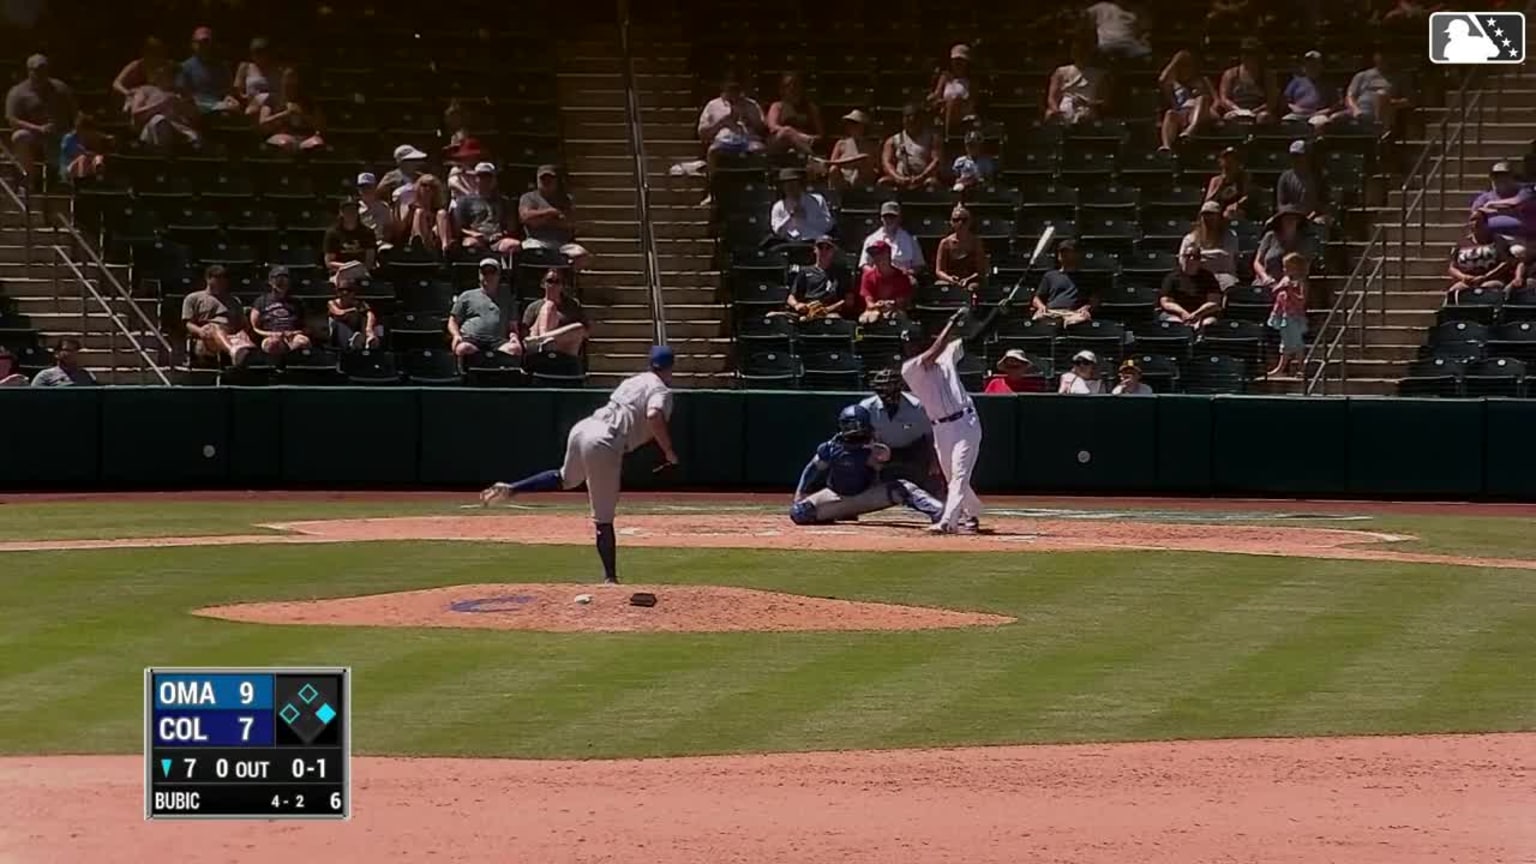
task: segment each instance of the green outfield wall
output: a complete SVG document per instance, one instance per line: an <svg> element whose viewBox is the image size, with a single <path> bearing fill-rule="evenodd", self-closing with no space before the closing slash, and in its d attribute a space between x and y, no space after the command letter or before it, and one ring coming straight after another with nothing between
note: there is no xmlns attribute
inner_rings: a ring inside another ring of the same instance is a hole
<svg viewBox="0 0 1536 864"><path fill-rule="evenodd" d="M487 390L448 388L65 388L0 390L0 491L243 488L469 488L559 465L567 428L602 402L606 394L590 390ZM976 486L987 493L1121 493L1209 495L1485 498L1536 500L1536 400L1422 400L1372 397L1292 398L1221 396L1096 397L1043 395L977 398L985 435ZM680 390L671 427L684 464L676 471L653 476L657 455L649 448L629 458L626 489L785 489L792 485L814 445L832 432L838 409L864 394Z"/></svg>

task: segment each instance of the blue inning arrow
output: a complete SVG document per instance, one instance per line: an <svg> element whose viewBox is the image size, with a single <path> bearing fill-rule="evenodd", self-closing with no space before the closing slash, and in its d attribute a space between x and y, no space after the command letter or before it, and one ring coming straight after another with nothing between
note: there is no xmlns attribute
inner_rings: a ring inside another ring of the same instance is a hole
<svg viewBox="0 0 1536 864"><path fill-rule="evenodd" d="M169 777L173 760L168 758L164 758L161 760L161 765L164 776Z"/></svg>

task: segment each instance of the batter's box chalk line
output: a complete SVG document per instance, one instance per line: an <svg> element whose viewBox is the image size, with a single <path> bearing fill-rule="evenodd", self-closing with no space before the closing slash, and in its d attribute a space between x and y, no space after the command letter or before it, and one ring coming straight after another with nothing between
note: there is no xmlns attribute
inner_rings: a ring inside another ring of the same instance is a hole
<svg viewBox="0 0 1536 864"><path fill-rule="evenodd" d="M499 510L504 509L529 511L540 509L537 505L533 505L513 503L506 503L504 504L499 504L492 508L487 508L483 505L479 504L463 504L457 505L457 509L476 511L486 509L492 509Z"/></svg>

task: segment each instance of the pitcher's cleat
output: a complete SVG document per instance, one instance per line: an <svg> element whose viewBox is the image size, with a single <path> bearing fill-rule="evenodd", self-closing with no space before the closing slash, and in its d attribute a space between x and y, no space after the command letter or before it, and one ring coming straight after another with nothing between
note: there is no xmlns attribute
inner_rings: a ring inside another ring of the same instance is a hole
<svg viewBox="0 0 1536 864"><path fill-rule="evenodd" d="M956 527L956 533L965 534L978 534L980 530L979 519L975 517L969 517L960 520Z"/></svg>
<svg viewBox="0 0 1536 864"><path fill-rule="evenodd" d="M483 508L508 501L512 496L513 492L511 484L503 482L498 482L482 491L480 497Z"/></svg>

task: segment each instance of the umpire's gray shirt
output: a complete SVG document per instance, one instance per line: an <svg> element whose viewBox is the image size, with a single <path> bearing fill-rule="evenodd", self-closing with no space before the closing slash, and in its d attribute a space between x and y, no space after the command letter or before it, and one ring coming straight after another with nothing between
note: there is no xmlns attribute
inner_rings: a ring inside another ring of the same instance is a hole
<svg viewBox="0 0 1536 864"><path fill-rule="evenodd" d="M899 405L893 416L886 409L878 396L871 396L858 403L869 411L872 417L877 441L897 449L912 445L931 433L931 424L918 399L910 393L902 393Z"/></svg>

